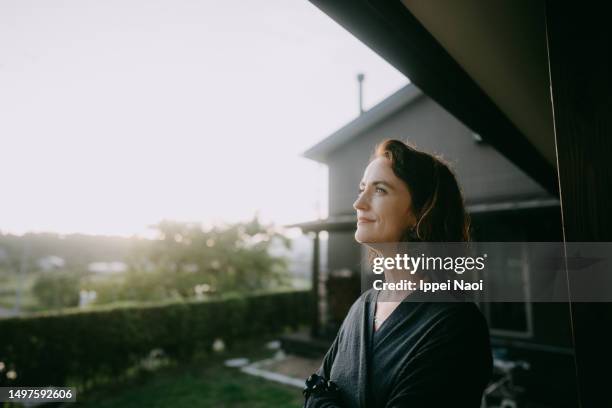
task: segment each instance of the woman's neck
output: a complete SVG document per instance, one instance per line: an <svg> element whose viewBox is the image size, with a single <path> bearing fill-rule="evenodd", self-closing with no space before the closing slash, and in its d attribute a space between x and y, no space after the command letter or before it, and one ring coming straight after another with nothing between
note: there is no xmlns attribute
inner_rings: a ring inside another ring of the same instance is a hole
<svg viewBox="0 0 612 408"><path fill-rule="evenodd" d="M379 301L394 302L400 302L415 291L407 288L389 290L391 289L382 290L378 297ZM392 269L385 269L384 274L386 283L394 283L399 284L408 281L414 281L413 277L408 270L399 270L394 268Z"/></svg>

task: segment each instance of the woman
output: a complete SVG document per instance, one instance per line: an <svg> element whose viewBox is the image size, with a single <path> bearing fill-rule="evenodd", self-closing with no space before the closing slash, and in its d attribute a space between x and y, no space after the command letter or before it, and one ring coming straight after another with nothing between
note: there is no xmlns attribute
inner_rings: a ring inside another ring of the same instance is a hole
<svg viewBox="0 0 612 408"><path fill-rule="evenodd" d="M470 302L455 303L436 301L436 295L415 291L405 293L411 301L383 301L377 292L369 289L353 304L319 370L307 380L305 408L402 407L418 408L431 407L479 407L483 390L491 377L492 363L487 324L476 305ZM455 177L447 165L436 157L416 150L400 141L389 139L378 146L364 174L354 206L358 219L355 240L374 249L374 244L418 241L429 242L463 242L469 240L469 219L465 211L462 196Z"/></svg>

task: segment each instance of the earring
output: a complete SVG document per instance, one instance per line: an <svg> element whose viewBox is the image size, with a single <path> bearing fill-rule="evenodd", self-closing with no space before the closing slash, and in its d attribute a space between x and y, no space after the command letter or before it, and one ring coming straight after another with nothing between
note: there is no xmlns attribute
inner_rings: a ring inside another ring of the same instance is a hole
<svg viewBox="0 0 612 408"><path fill-rule="evenodd" d="M418 241L421 239L419 239L416 226L413 226L408 230L407 235L408 241Z"/></svg>

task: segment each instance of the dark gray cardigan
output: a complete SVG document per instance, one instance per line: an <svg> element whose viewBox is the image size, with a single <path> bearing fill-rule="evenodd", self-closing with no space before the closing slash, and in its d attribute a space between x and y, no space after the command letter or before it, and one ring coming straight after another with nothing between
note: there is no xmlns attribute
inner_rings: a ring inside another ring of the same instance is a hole
<svg viewBox="0 0 612 408"><path fill-rule="evenodd" d="M372 331L377 292L370 289L353 304L317 373L335 382L340 388L340 396L335 398L324 395L310 397L305 404L306 408L408 407L412 408L441 407L479 408L483 391L491 376L492 362L487 323L475 303L467 302L451 303L437 301L436 295L417 292L410 295L411 301L403 301L384 322L377 332Z"/></svg>

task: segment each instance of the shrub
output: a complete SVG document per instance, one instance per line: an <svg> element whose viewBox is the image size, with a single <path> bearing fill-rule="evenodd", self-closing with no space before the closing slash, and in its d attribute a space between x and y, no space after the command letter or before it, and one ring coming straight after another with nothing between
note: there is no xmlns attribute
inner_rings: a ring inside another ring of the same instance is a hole
<svg viewBox="0 0 612 408"><path fill-rule="evenodd" d="M311 298L309 291L289 291L210 301L175 302L146 306L111 307L89 311L74 311L0 320L0 361L5 363L5 370L16 370L17 378L10 381L0 374L0 386L64 386L68 381L84 383L100 376L119 376L147 355L153 349L161 348L171 359L182 360L191 358L196 351L209 350L214 340L220 338L229 343L236 340L260 335L275 334L289 327L295 327L308 321Z"/></svg>
<svg viewBox="0 0 612 408"><path fill-rule="evenodd" d="M79 277L66 273L46 273L40 275L37 279L32 289L33 293L41 306L49 308L56 308L73 307L79 304Z"/></svg>

